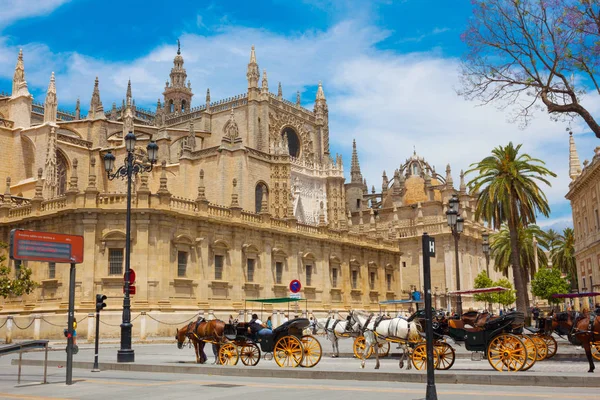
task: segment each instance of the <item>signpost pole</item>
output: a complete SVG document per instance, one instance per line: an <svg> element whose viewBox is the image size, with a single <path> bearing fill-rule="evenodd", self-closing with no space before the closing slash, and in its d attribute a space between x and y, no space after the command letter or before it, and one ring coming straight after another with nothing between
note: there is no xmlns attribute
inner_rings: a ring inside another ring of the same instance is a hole
<svg viewBox="0 0 600 400"><path fill-rule="evenodd" d="M433 336L432 317L431 284L431 277L430 256L435 256L435 243L434 239L429 237L428 233L423 233L422 240L423 266L424 275L425 307L426 331L427 375L426 400L437 400L437 393L435 384L434 369Z"/></svg>
<svg viewBox="0 0 600 400"><path fill-rule="evenodd" d="M96 319L95 324L96 322L95 331L95 348L94 363L93 367L92 372L100 372L99 367L99 333L100 313L98 309L96 311Z"/></svg>
<svg viewBox="0 0 600 400"><path fill-rule="evenodd" d="M66 380L66 385L71 385L73 382L72 378L73 356L74 332L73 328L74 316L75 288L76 264L71 262L70 267L70 273L69 296L68 314L67 343L67 357Z"/></svg>

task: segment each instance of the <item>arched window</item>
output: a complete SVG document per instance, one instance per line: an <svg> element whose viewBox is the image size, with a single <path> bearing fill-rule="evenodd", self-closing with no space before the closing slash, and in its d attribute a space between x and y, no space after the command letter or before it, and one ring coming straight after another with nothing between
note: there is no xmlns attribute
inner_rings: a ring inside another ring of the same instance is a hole
<svg viewBox="0 0 600 400"><path fill-rule="evenodd" d="M282 138L287 137L289 155L295 158L299 157L300 147L300 142L297 133L290 127L286 127L282 132Z"/></svg>
<svg viewBox="0 0 600 400"><path fill-rule="evenodd" d="M255 212L259 214L262 210L262 199L264 193L267 197L267 205L268 203L268 189L264 183L259 183L256 185L255 192ZM265 210L263 211L267 211L269 210Z"/></svg>
<svg viewBox="0 0 600 400"><path fill-rule="evenodd" d="M66 192L67 186L67 175L68 163L65 157L61 151L56 151L56 161L57 183L56 192L58 196L62 195Z"/></svg>
<svg viewBox="0 0 600 400"><path fill-rule="evenodd" d="M169 112L172 113L175 111L173 100L170 100L169 103Z"/></svg>
<svg viewBox="0 0 600 400"><path fill-rule="evenodd" d="M417 176L421 175L420 174L420 169L418 164L416 163L414 163L411 165L412 169L412 175Z"/></svg>
<svg viewBox="0 0 600 400"><path fill-rule="evenodd" d="M184 100L182 100L181 105L181 112L185 112L186 108L186 101Z"/></svg>

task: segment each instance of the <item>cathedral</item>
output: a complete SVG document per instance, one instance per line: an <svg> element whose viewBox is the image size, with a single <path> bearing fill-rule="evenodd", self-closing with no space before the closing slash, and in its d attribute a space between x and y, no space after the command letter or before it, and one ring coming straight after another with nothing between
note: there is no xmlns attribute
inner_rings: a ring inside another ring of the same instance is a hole
<svg viewBox="0 0 600 400"><path fill-rule="evenodd" d="M158 144L158 163L149 171L134 176L132 194L131 268L136 271L136 292L132 299L132 314L144 316L144 324L134 325L134 336L170 336L176 327L168 324L202 313L224 318L250 308L245 300L289 296L289 282L296 278L302 283L301 297L307 301L296 310L320 317L354 308L379 311L381 300L408 299L412 292L423 290L421 236L425 231L436 238L437 251L432 263L432 292L437 308L449 308L456 285L454 239L447 224L448 200L455 194L460 199L460 212L466 223L459 242L460 288L472 288L475 276L487 267L482 247L483 223L474 219L475 196L467 191L462 171L456 190L449 164L442 175L416 152L382 174L381 186L369 188L360 170L358 144L353 142L349 180L345 180L342 156L330 154L329 110L323 86L320 82L312 110L301 105L299 93L295 102L284 99L280 83L276 93L270 92L267 73L260 70L253 46L246 69L247 89L229 98L213 101L207 88L204 102L196 100L179 45L170 74L154 112L136 106L130 81L124 99L105 108L101 99L101 80L95 79L87 116L82 114L79 100L73 113L58 108L60 83L51 75L44 104L33 101L25 77L25 54L19 52L10 93L0 92L0 143L6 155L0 159L0 178L5 185L0 196L0 241L7 242L10 230L15 228L83 235L85 244L84 263L77 265L76 310L79 319L93 312L97 292L109 296L108 307L102 316L117 327L106 326L106 335L118 335L123 288L126 206L126 181L108 179L103 158L109 151L116 156L117 168L126 155L124 136L131 131L137 137L134 156L139 163L147 163L146 145L152 140ZM28 321L33 315L58 325L63 321L68 300L68 264L28 262L38 286L33 294L6 299L0 306L0 315ZM62 335L62 326L33 324L46 337ZM463 297L463 308L482 307L469 297ZM277 316L284 311L266 306L265 311ZM17 273L20 263L8 259L9 266Z"/></svg>

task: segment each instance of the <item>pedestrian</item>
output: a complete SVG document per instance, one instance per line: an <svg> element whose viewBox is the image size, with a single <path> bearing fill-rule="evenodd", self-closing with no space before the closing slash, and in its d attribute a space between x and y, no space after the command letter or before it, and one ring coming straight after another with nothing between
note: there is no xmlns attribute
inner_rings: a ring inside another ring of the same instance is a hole
<svg viewBox="0 0 600 400"><path fill-rule="evenodd" d="M266 322L267 329L268 328L272 330L273 328L272 322L272 318L273 317L269 316Z"/></svg>
<svg viewBox="0 0 600 400"><path fill-rule="evenodd" d="M234 320L233 315L230 315L229 318L229 324L233 324L234 322Z"/></svg>
<svg viewBox="0 0 600 400"><path fill-rule="evenodd" d="M282 321L282 324L287 322L288 320L288 315L286 314L285 313Z"/></svg>
<svg viewBox="0 0 600 400"><path fill-rule="evenodd" d="M77 327L77 322L76 318L73 318L73 345L76 345L77 333L76 331Z"/></svg>

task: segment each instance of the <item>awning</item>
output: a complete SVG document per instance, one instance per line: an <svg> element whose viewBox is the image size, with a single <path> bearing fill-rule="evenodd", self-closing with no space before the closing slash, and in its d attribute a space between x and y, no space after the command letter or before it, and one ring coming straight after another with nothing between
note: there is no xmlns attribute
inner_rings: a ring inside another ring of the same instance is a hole
<svg viewBox="0 0 600 400"><path fill-rule="evenodd" d="M465 290L448 292L449 295L457 295L478 294L493 293L500 292L508 290L509 289L502 287L499 286L495 287L484 288Z"/></svg>
<svg viewBox="0 0 600 400"><path fill-rule="evenodd" d="M587 292L583 293L578 293L558 294L553 294L552 297L555 298L572 298L591 297L600 296L600 292Z"/></svg>
<svg viewBox="0 0 600 400"><path fill-rule="evenodd" d="M281 298L274 298L252 299L248 299L244 300L247 302L266 303L270 304L281 303L288 303L293 302L304 301L307 299L297 298L283 297Z"/></svg>
<svg viewBox="0 0 600 400"><path fill-rule="evenodd" d="M416 300L408 299L404 299L402 300L388 300L379 302L380 305L397 304L411 304L416 303L421 304L425 302L422 300L414 301Z"/></svg>

